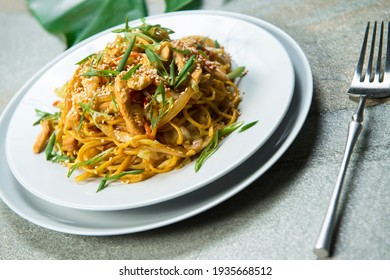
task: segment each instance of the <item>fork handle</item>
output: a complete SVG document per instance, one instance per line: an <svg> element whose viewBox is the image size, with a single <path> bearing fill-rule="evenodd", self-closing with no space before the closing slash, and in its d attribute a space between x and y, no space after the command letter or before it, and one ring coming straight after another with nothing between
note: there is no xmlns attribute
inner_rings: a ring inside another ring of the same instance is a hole
<svg viewBox="0 0 390 280"><path fill-rule="evenodd" d="M352 116L352 120L349 125L348 134L345 150L340 169L337 179L329 205L322 227L313 251L320 258L325 258L329 256L332 245L333 234L336 227L337 219L336 215L338 203L340 196L346 172L352 152L362 129L363 115L366 98L366 96L362 94L356 113Z"/></svg>

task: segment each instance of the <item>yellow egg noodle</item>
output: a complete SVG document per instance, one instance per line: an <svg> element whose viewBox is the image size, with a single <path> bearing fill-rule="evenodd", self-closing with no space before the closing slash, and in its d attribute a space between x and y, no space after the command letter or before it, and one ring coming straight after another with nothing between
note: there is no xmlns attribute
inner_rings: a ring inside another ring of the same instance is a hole
<svg viewBox="0 0 390 280"><path fill-rule="evenodd" d="M102 182L98 190L104 188L108 181L119 179L126 183L139 182L159 173L164 173L180 168L199 156L205 148L210 148L210 144L216 145L217 132L236 123L239 113L240 92L233 80L245 74L245 67L239 67L232 72L231 57L217 41L204 36L191 36L178 39L170 39L173 30L144 22L138 27L129 27L127 23L124 29L113 31L117 34L114 41L107 44L104 50L92 54L77 63L78 67L73 76L65 85L55 90L60 100L54 104L60 111L52 114L36 110L41 117L36 123L42 127L33 148L35 153L45 152L48 160L62 163L69 168L68 177L77 169L83 172L74 178L79 181L100 177Z"/></svg>

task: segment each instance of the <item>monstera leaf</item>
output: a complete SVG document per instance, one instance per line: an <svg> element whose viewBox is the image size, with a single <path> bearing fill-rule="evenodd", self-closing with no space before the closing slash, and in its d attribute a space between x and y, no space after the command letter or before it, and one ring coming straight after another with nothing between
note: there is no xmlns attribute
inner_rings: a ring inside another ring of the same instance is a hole
<svg viewBox="0 0 390 280"><path fill-rule="evenodd" d="M190 0L165 0L166 8L165 10L166 12L170 12L180 10L186 7L190 4L196 1Z"/></svg>
<svg viewBox="0 0 390 280"><path fill-rule="evenodd" d="M33 15L48 32L65 37L67 48L101 31L124 22L127 17L129 21L148 16L146 0L26 0L28 7ZM165 0L166 7L165 12L177 11L183 8L195 0Z"/></svg>

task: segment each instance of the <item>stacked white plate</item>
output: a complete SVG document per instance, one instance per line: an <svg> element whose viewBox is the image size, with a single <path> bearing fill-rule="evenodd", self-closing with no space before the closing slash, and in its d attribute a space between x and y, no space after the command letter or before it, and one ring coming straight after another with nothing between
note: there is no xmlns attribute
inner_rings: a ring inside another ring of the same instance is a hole
<svg viewBox="0 0 390 280"><path fill-rule="evenodd" d="M4 156L0 161L0 198L17 214L38 225L57 231L85 235L113 235L137 232L172 224L200 213L228 199L249 185L271 167L282 155L292 143L302 127L310 108L313 92L312 77L309 64L299 45L284 32L271 24L252 17L234 13L211 11L192 11L166 14L146 18L146 22L153 24L160 24L175 31L172 38L194 35L208 36L223 45L235 64L246 66L248 73L240 82L239 87L243 94L240 120L245 122L258 121L256 125L244 132L231 134L212 157L208 159L199 172L195 172L192 163L179 170L155 176L144 182L127 185L112 183L103 191L95 193L99 181L91 181L81 184L66 176L67 170L63 166L47 162L43 155L32 154L32 147L39 128L31 125L36 120L35 109L53 111L51 104L55 101L54 88L59 87L71 77L75 68L75 63L90 54L103 49L113 38L112 28L81 43L65 52L51 62L26 83L5 109L0 120L0 136L0 150ZM139 25L140 20L128 23L132 26Z"/></svg>

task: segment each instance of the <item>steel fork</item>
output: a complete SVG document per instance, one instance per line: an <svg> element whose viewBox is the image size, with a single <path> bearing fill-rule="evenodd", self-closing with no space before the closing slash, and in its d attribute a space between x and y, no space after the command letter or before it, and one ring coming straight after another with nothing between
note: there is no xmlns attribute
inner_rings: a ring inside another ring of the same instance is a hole
<svg viewBox="0 0 390 280"><path fill-rule="evenodd" d="M348 164L354 147L362 129L363 115L365 104L367 98L380 98L390 96L390 22L387 22L387 41L385 44L386 51L384 60L382 59L383 53L383 45L385 29L385 23L381 22L379 30L377 30L377 22L374 23L371 38L371 47L369 48L368 61L364 66L370 28L370 23L368 21L360 55L355 72L348 94L360 98L358 107L352 118L352 120L349 125L348 135L344 154L341 166L330 202L322 227L313 251L319 258L325 258L329 256L332 248L332 241L337 221L337 208ZM376 65L373 70L373 63L376 59ZM365 72L362 71L365 67Z"/></svg>

